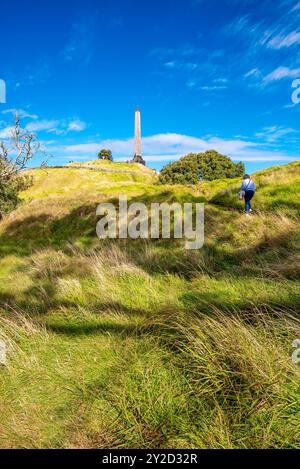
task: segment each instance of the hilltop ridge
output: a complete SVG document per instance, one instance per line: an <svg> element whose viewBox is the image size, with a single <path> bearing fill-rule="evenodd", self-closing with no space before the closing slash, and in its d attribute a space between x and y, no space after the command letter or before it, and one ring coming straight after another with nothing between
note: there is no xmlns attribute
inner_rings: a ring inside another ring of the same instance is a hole
<svg viewBox="0 0 300 469"><path fill-rule="evenodd" d="M101 169L113 170L128 171L132 171L145 174L149 174L153 175L157 172L147 166L132 162L128 163L119 161L112 161L97 159L98 160L93 160L85 162L72 162L66 165L70 167L74 166L75 167L93 167Z"/></svg>

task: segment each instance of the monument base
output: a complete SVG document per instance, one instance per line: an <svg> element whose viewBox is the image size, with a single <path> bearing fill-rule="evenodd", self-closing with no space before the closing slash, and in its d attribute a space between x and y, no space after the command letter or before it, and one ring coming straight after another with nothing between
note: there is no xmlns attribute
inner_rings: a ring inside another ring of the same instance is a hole
<svg viewBox="0 0 300 469"><path fill-rule="evenodd" d="M146 165L146 163L144 159L143 159L141 155L135 155L133 159L130 161L133 163L138 163L144 165Z"/></svg>

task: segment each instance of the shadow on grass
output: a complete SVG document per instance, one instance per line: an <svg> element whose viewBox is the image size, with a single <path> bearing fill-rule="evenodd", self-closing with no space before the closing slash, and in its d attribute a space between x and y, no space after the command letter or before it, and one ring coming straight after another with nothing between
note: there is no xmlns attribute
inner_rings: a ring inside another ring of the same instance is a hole
<svg viewBox="0 0 300 469"><path fill-rule="evenodd" d="M250 318L256 315L258 309L269 313L286 311L294 315L299 315L300 307L300 297L295 295L293 296L278 297L259 297L258 295L252 299L250 298L243 298L241 291L239 297L239 298L230 299L225 291L218 293L217 288L210 291L203 291L199 292L191 290L185 293L179 298L187 312L199 312L209 314L214 311L218 310L229 314L234 313Z"/></svg>
<svg viewBox="0 0 300 469"><path fill-rule="evenodd" d="M245 240L245 247L234 251L226 249L224 243L229 246L234 244L234 228L238 229L240 213L236 211L221 210L210 206L206 206L205 217L205 229L206 243L200 251L186 251L181 241L172 239L168 240L98 240L96 234L96 226L98 219L96 215L97 204L86 204L73 209L69 214L57 219L45 214L26 217L20 220L12 220L2 233L0 237L0 258L12 254L23 256L28 256L38 249L55 248L70 254L70 246L79 244L84 251L92 248L99 249L115 246L129 254L131 261L151 275L157 273L165 273L176 274L190 280L201 273L212 275L222 271L230 271L232 275L252 275L258 263L274 261L281 262L286 258L291 239L295 238L295 232L291 230L248 247ZM146 193L136 197L129 198L130 202L145 202L148 206L153 202L201 202L202 199L192 194L176 194L175 190L167 190L160 193L150 195ZM117 204L119 199L114 197L106 201ZM231 231L226 228L230 224L234 227Z"/></svg>
<svg viewBox="0 0 300 469"><path fill-rule="evenodd" d="M101 324L94 324L87 321L83 323L57 324L46 324L46 329L57 334L72 336L92 335L102 333L115 334L119 334L126 337L142 335L142 329L138 327L134 324L120 324L109 322Z"/></svg>

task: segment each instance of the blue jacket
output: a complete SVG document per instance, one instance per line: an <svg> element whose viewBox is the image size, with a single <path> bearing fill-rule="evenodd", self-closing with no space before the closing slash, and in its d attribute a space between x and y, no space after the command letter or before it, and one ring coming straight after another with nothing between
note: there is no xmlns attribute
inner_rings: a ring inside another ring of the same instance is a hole
<svg viewBox="0 0 300 469"><path fill-rule="evenodd" d="M256 191L256 186L254 182L250 179L244 179L241 188L242 191Z"/></svg>

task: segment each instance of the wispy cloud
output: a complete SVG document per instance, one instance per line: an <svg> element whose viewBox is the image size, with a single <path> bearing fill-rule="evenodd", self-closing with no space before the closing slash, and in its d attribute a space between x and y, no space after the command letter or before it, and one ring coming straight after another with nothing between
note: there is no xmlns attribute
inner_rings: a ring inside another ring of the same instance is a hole
<svg viewBox="0 0 300 469"><path fill-rule="evenodd" d="M300 74L300 67L291 69L293 68L285 67L282 66L277 68L270 73L264 77L263 82L266 84L275 81L277 81L288 78L295 78L299 76Z"/></svg>
<svg viewBox="0 0 300 469"><path fill-rule="evenodd" d="M1 140L5 140L9 138L11 135L12 128L11 126L7 126L1 129L0 130L0 138Z"/></svg>
<svg viewBox="0 0 300 469"><path fill-rule="evenodd" d="M266 141L271 143L279 140L283 137L285 137L290 134L293 134L297 132L296 130L292 128L288 128L281 126L275 125L277 126L274 126L264 127L262 131L255 134L255 136Z"/></svg>
<svg viewBox="0 0 300 469"><path fill-rule="evenodd" d="M28 119L26 118L33 119L38 119L38 115L29 113L25 110L21 109L11 108L12 109L7 109L2 111L1 114L5 115L9 114L10 115L15 115L17 112L19 116L19 117L23 119Z"/></svg>
<svg viewBox="0 0 300 469"><path fill-rule="evenodd" d="M292 9L292 12L299 11L300 9L300 2L299 2L297 3L296 3Z"/></svg>
<svg viewBox="0 0 300 469"><path fill-rule="evenodd" d="M80 132L86 129L87 125L86 123L80 120L70 120L65 119L61 120L49 120L45 119L43 120L39 120L28 123L25 127L27 131L32 132L43 132L50 133L58 135L65 135L71 132Z"/></svg>
<svg viewBox="0 0 300 469"><path fill-rule="evenodd" d="M250 53L261 53L261 46L272 49L277 49L288 48L293 46L299 44L300 40L299 21L298 15L294 12L300 10L300 2L292 8L288 4L283 11L283 2L274 5L275 10L278 9L277 15L277 19L271 19L272 15L256 22L250 14L237 17L234 21L230 22L225 28L226 33L231 36L235 35L247 42L250 49Z"/></svg>
<svg viewBox="0 0 300 469"><path fill-rule="evenodd" d="M248 71L248 72L244 74L244 78L255 77L257 77L261 75L261 71L257 68L254 68Z"/></svg>
<svg viewBox="0 0 300 469"><path fill-rule="evenodd" d="M216 78L214 79L213 79L211 84L203 84L201 85L197 79L191 79L186 81L186 85L188 88L200 90L206 92L211 92L220 90L224 90L228 88L228 84L229 80L226 78Z"/></svg>
<svg viewBox="0 0 300 469"><path fill-rule="evenodd" d="M174 61L169 61L164 63L164 66L168 68L182 70L195 70L198 68L199 64L194 62L181 62L173 60Z"/></svg>
<svg viewBox="0 0 300 469"><path fill-rule="evenodd" d="M250 63L254 65L244 73L244 78L248 80L248 85L252 87L254 85L260 88L285 78L292 78L297 76L299 72L300 56L297 47L300 43L300 32L299 25L300 1L296 2L292 0L283 0L279 2L272 3L272 12L268 15L259 14L260 4L256 10L237 17L226 26L225 25L224 31L227 37L231 37L234 45L238 39L240 47L243 52L240 56L239 65L240 69ZM265 4L264 12L268 10ZM277 66L279 62L282 66ZM269 6L271 9L271 1Z"/></svg>
<svg viewBox="0 0 300 469"><path fill-rule="evenodd" d="M73 120L75 121L71 121L68 125L68 131L71 131L80 132L86 129L87 125L86 123L80 120Z"/></svg>
<svg viewBox="0 0 300 469"><path fill-rule="evenodd" d="M204 91L211 91L222 90L227 89L227 86L223 85L203 85L205 86L201 86L200 89Z"/></svg>
<svg viewBox="0 0 300 469"><path fill-rule="evenodd" d="M39 120L41 121L32 122L26 125L26 129L30 132L46 131L51 132L55 129L56 129L59 124L59 121L55 120Z"/></svg>
<svg viewBox="0 0 300 469"><path fill-rule="evenodd" d="M286 34L282 33L275 36L267 43L267 47L275 49L287 48L296 45L300 43L300 32L298 31L293 31L288 34Z"/></svg>
<svg viewBox="0 0 300 469"><path fill-rule="evenodd" d="M79 62L86 65L90 63L94 55L94 33L98 15L96 13L93 15L82 13L79 17L79 14L71 26L68 39L62 51L62 56L65 61L70 63L73 62Z"/></svg>

